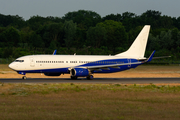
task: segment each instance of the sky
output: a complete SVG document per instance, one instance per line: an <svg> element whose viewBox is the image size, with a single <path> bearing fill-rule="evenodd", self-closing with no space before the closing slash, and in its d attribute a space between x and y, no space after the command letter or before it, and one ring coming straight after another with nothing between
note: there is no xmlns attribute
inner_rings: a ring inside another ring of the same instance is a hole
<svg viewBox="0 0 180 120"><path fill-rule="evenodd" d="M117 13L121 14L125 12L131 12L137 14L135 15L140 15L148 10L154 10L158 11L162 13L162 15L165 15L173 17L180 17L180 0L0 0L0 14L9 15L18 15L26 20L28 20L30 17L38 15L44 17L50 16L57 17L63 17L66 13L74 11L83 10L88 10L93 11L99 14L103 17L110 14L117 14Z"/></svg>

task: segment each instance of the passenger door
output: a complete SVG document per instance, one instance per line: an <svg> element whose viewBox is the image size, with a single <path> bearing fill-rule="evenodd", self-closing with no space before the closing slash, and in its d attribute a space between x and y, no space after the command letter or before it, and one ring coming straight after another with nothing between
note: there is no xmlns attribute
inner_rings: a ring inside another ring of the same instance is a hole
<svg viewBox="0 0 180 120"><path fill-rule="evenodd" d="M30 57L30 66L33 67L35 66L35 62L33 57Z"/></svg>

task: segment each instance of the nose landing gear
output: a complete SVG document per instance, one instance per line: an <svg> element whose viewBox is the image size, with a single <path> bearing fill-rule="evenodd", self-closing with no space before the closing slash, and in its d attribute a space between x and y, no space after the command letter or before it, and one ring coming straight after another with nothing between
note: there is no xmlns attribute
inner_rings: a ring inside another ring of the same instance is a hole
<svg viewBox="0 0 180 120"><path fill-rule="evenodd" d="M27 79L26 75L25 77L26 73L24 72L20 72L22 71L16 73L23 75L25 75L21 78L23 79Z"/></svg>

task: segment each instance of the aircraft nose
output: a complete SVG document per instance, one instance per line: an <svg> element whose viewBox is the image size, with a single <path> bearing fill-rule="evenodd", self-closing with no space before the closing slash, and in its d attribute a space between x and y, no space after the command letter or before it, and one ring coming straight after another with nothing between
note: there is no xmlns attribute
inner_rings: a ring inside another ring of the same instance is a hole
<svg viewBox="0 0 180 120"><path fill-rule="evenodd" d="M9 68L15 70L15 65L16 64L13 63L9 64Z"/></svg>
<svg viewBox="0 0 180 120"><path fill-rule="evenodd" d="M12 66L13 66L11 62L9 65L9 69L10 67L12 70Z"/></svg>

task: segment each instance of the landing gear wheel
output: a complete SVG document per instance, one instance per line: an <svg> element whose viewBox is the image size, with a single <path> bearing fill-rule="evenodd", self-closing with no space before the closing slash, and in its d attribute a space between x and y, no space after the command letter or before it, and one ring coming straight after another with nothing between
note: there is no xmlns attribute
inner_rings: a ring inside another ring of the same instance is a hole
<svg viewBox="0 0 180 120"><path fill-rule="evenodd" d="M73 80L77 80L77 77L75 76L71 76L72 81Z"/></svg>
<svg viewBox="0 0 180 120"><path fill-rule="evenodd" d="M25 76L23 76L22 79L24 79L24 80L28 78Z"/></svg>
<svg viewBox="0 0 180 120"><path fill-rule="evenodd" d="M93 80L94 76L93 78L93 75L89 75L91 76L87 76L88 81L89 80Z"/></svg>

